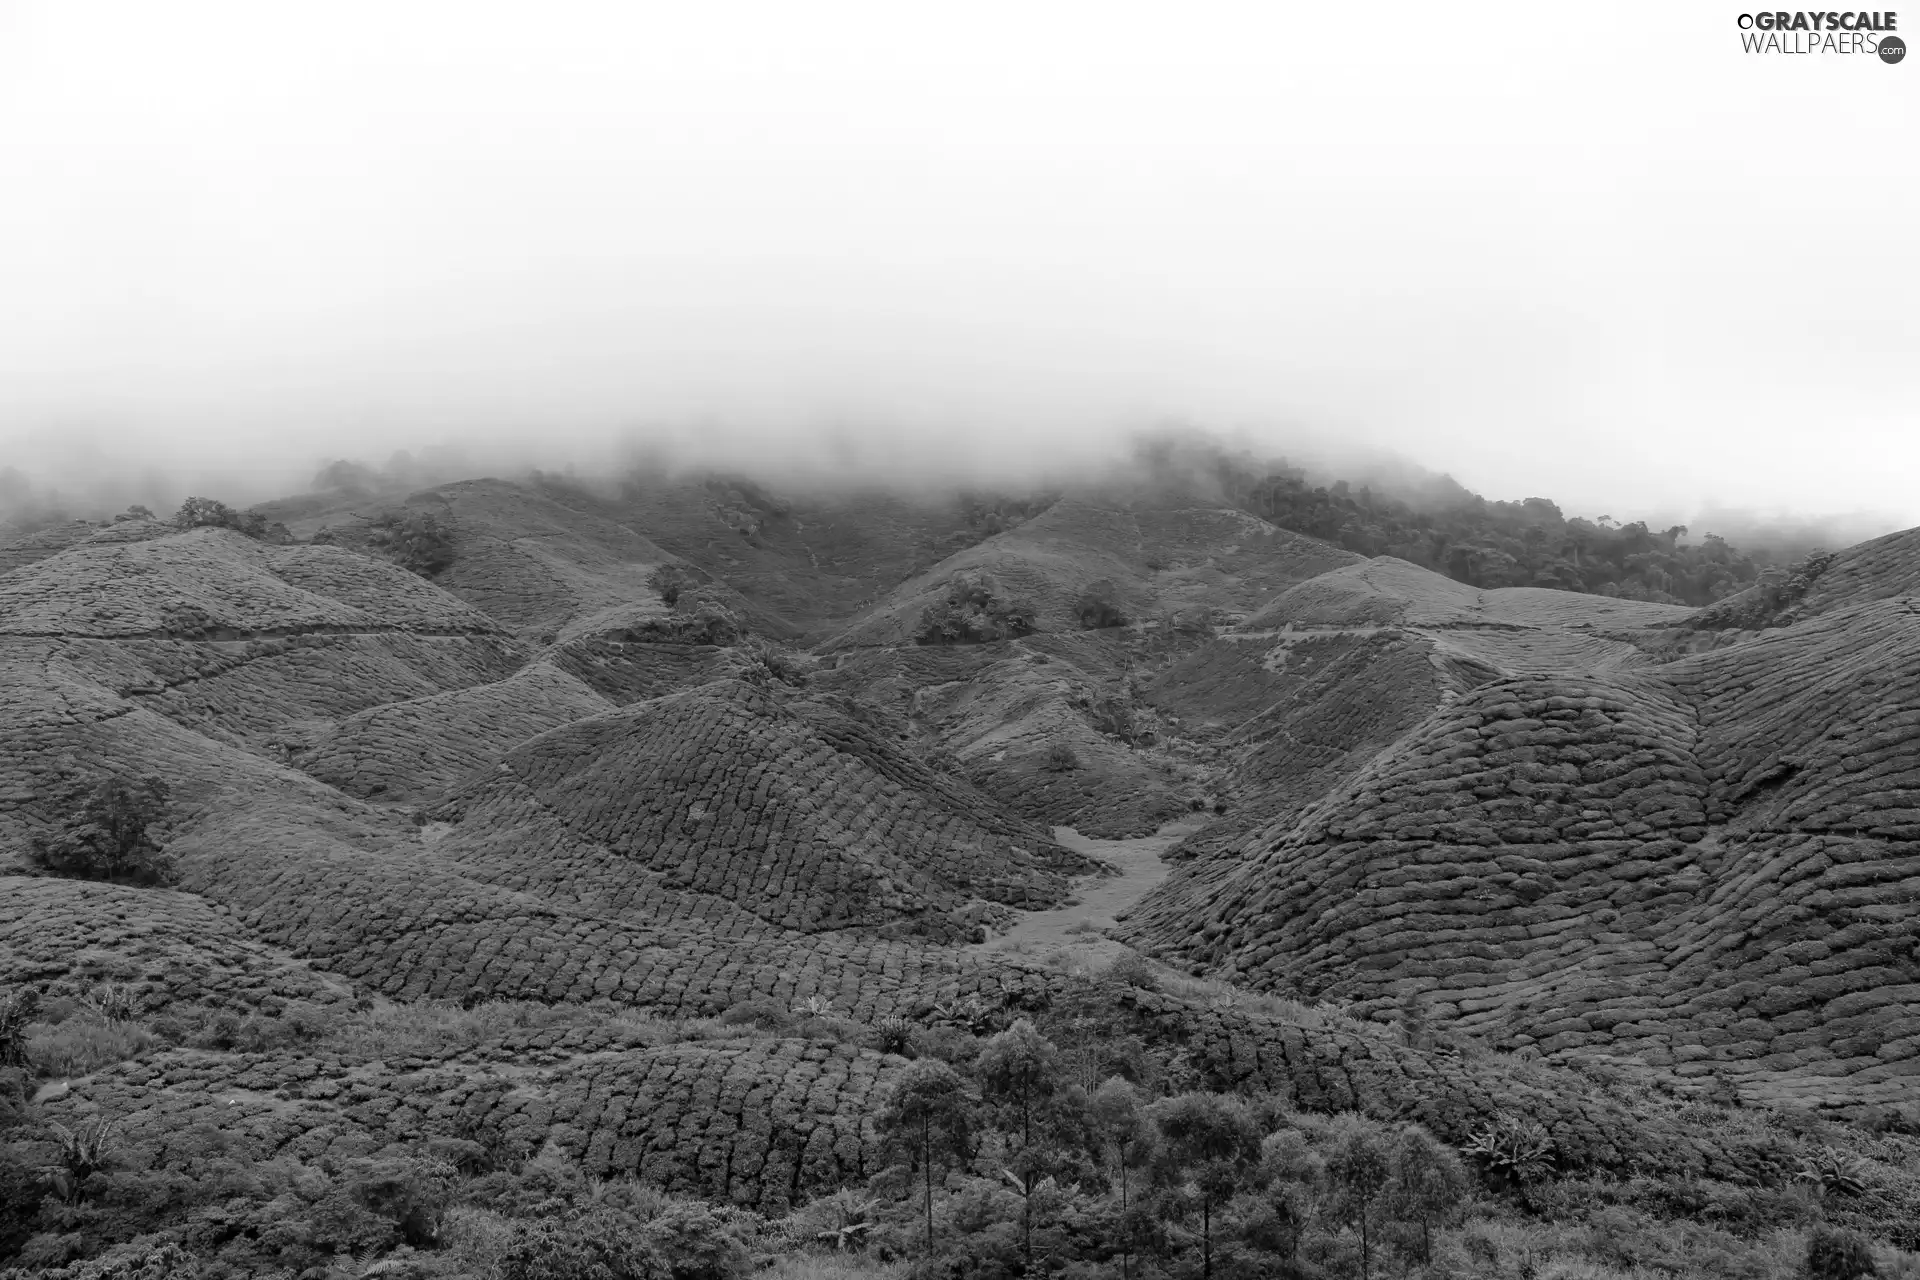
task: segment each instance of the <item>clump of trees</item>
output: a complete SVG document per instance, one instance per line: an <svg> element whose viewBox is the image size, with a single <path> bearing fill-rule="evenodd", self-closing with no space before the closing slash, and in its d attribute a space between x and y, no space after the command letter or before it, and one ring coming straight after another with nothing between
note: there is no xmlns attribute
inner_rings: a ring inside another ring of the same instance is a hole
<svg viewBox="0 0 1920 1280"><path fill-rule="evenodd" d="M1126 626L1130 620L1119 602L1119 590L1110 579L1102 579L1093 583L1075 599L1074 611L1082 629L1102 629Z"/></svg>
<svg viewBox="0 0 1920 1280"><path fill-rule="evenodd" d="M1831 553L1819 553L1787 568L1769 568L1762 571L1752 586L1723 600L1689 620L1686 626L1696 630L1756 629L1789 624L1794 620L1794 609L1837 557Z"/></svg>
<svg viewBox="0 0 1920 1280"><path fill-rule="evenodd" d="M649 588L654 591L661 601L669 607L674 607L683 593L693 590L701 584L701 579L685 566L671 563L663 563L652 570L646 580Z"/></svg>
<svg viewBox="0 0 1920 1280"><path fill-rule="evenodd" d="M1592 519L1566 516L1552 500L1535 497L1516 502L1490 501L1447 478L1425 486L1425 491L1407 498L1344 481L1313 485L1305 470L1282 460L1263 461L1211 447L1162 440L1142 448L1140 462L1151 473L1206 487L1234 506L1282 528L1319 538L1367 556L1391 555L1479 587L1532 586L1702 607L1753 584L1769 560L1744 554L1711 532L1697 542L1684 542L1687 526L1652 529L1644 522L1620 523L1605 515Z"/></svg>
<svg viewBox="0 0 1920 1280"><path fill-rule="evenodd" d="M177 879L177 866L152 834L152 828L163 820L170 792L162 779L151 776L132 782L116 777L101 781L89 791L77 811L50 834L35 835L29 843L29 861L51 875L143 885L165 885Z"/></svg>
<svg viewBox="0 0 1920 1280"><path fill-rule="evenodd" d="M981 1277L1058 1273L1066 1263L1112 1267L1125 1277L1145 1266L1198 1276L1308 1273L1306 1267L1370 1277L1432 1262L1434 1233L1456 1222L1472 1192L1468 1171L1457 1156L1419 1125L1386 1125L1352 1113L1329 1118L1290 1112L1274 1103L1193 1089L1159 1097L1119 1075L1088 1089L1077 1058L1023 1019L992 1036L958 1063L922 1057L897 1081L875 1123L901 1163L874 1181L912 1211L916 1249L925 1251L919 1276Z"/></svg>
<svg viewBox="0 0 1920 1280"><path fill-rule="evenodd" d="M433 512L409 510L388 510L380 513L367 522L367 537L370 547L402 567L423 577L431 577L451 566L455 559L454 530L450 519Z"/></svg>
<svg viewBox="0 0 1920 1280"><path fill-rule="evenodd" d="M625 638L638 643L666 643L727 646L738 644L747 635L747 627L716 588L701 586L693 587L682 584L671 589L670 612L665 616L646 619L624 632ZM785 680L786 676L773 669L783 661L777 656L766 662L767 652L756 651L754 655L774 678ZM798 671L794 666L788 674Z"/></svg>
<svg viewBox="0 0 1920 1280"><path fill-rule="evenodd" d="M390 508L370 517L357 517L360 526L343 530L323 525L310 539L316 545L343 545L386 559L422 577L433 577L451 566L456 560L456 529L451 518L438 512Z"/></svg>
<svg viewBox="0 0 1920 1280"><path fill-rule="evenodd" d="M981 643L1011 639L1032 633L1036 628L1036 613L1031 603L1006 595L992 575L983 570L962 570L949 581L945 595L924 609L914 633L915 643L922 645Z"/></svg>
<svg viewBox="0 0 1920 1280"><path fill-rule="evenodd" d="M283 523L269 523L261 513L235 510L219 500L190 495L174 515L172 523L183 530L204 527L227 528L256 540L283 543L291 542L293 538ZM151 515L144 507L129 508L130 518L145 518Z"/></svg>

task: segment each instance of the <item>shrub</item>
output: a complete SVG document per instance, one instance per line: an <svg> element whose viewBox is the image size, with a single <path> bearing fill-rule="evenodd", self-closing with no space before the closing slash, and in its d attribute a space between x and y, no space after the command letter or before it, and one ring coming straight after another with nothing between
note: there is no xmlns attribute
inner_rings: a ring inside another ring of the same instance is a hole
<svg viewBox="0 0 1920 1280"><path fill-rule="evenodd" d="M778 1002L770 998L760 997L738 1003L720 1014L717 1020L722 1026L736 1026L755 1027L778 1034L792 1029L796 1021L796 1017Z"/></svg>
<svg viewBox="0 0 1920 1280"><path fill-rule="evenodd" d="M400 566L421 576L431 577L454 564L454 532L450 520L434 513L413 511L385 511L368 521L368 538L370 546Z"/></svg>
<svg viewBox="0 0 1920 1280"><path fill-rule="evenodd" d="M967 570L956 574L948 583L946 597L924 609L914 635L917 645L980 643L1010 639L1032 633L1036 628L1035 611L1029 603L1004 596L993 578L982 570Z"/></svg>
<svg viewBox="0 0 1920 1280"><path fill-rule="evenodd" d="M1877 1275L1877 1268L1872 1248L1864 1238L1854 1232L1821 1227L1814 1230L1809 1241L1806 1262L1807 1274L1815 1280L1848 1280Z"/></svg>
<svg viewBox="0 0 1920 1280"><path fill-rule="evenodd" d="M69 1202L80 1200L86 1193L86 1182L94 1174L110 1166L114 1159L113 1120L102 1117L80 1123L76 1130L51 1121L48 1126L58 1145L59 1164L51 1170L56 1192Z"/></svg>
<svg viewBox="0 0 1920 1280"><path fill-rule="evenodd" d="M1812 1185L1822 1192L1834 1192L1848 1196L1859 1196L1865 1193L1864 1166L1861 1161L1832 1150L1828 1150L1812 1155L1804 1160L1796 1176L1796 1180Z"/></svg>
<svg viewBox="0 0 1920 1280"><path fill-rule="evenodd" d="M912 1056L916 1026L906 1018L895 1015L885 1015L873 1024L873 1045L878 1051L903 1056Z"/></svg>
<svg viewBox="0 0 1920 1280"><path fill-rule="evenodd" d="M684 566L669 563L657 566L647 577L646 585L655 592L662 602L671 607L675 606L681 595L699 585L699 579Z"/></svg>
<svg viewBox="0 0 1920 1280"><path fill-rule="evenodd" d="M218 527L231 529L251 538L264 539L269 535L269 527L264 517L257 513L237 511L214 499L190 496L183 503L173 518L173 523L182 530L200 527Z"/></svg>
<svg viewBox="0 0 1920 1280"><path fill-rule="evenodd" d="M1496 1184L1515 1187L1523 1191L1529 1185L1547 1177L1553 1169L1554 1143L1547 1131L1535 1121L1502 1113L1489 1125L1472 1134L1464 1152L1479 1162Z"/></svg>
<svg viewBox="0 0 1920 1280"><path fill-rule="evenodd" d="M1049 749L1046 758L1046 767L1052 772L1066 772L1080 768L1080 761L1074 748L1069 742L1055 742Z"/></svg>
<svg viewBox="0 0 1920 1280"><path fill-rule="evenodd" d="M543 1221L517 1227L497 1261L500 1280L672 1280L673 1273L659 1251L635 1232L626 1216L602 1211L571 1221Z"/></svg>
<svg viewBox="0 0 1920 1280"><path fill-rule="evenodd" d="M807 673L795 656L758 637L749 637L745 646L751 665L747 678L763 684L770 679L792 687L804 687L808 682Z"/></svg>
<svg viewBox="0 0 1920 1280"><path fill-rule="evenodd" d="M53 874L75 878L144 884L169 884L177 875L172 861L150 836L150 828L162 818L169 794L166 784L155 776L133 783L114 777L98 784L83 803L80 813L68 819L53 836L37 836L30 842L29 856L34 865Z"/></svg>
<svg viewBox="0 0 1920 1280"><path fill-rule="evenodd" d="M674 643L725 646L737 643L746 630L738 617L725 603L722 596L713 589L703 587L679 593L672 613L663 618L651 618L624 632L624 638L637 643Z"/></svg>
<svg viewBox="0 0 1920 1280"><path fill-rule="evenodd" d="M392 1222L402 1242L417 1248L438 1246L457 1171L453 1165L434 1158L412 1158L351 1161L342 1174L342 1187L366 1210Z"/></svg>
<svg viewBox="0 0 1920 1280"><path fill-rule="evenodd" d="M675 1201L642 1225L639 1233L643 1246L654 1249L667 1263L671 1280L735 1280L748 1274L752 1268L752 1257L745 1244L721 1214L707 1204L691 1201Z"/></svg>
<svg viewBox="0 0 1920 1280"><path fill-rule="evenodd" d="M0 995L0 1068L26 1067L30 1065L26 1050L26 1027L33 1021L39 1010L40 996L36 989L28 987L15 987Z"/></svg>
<svg viewBox="0 0 1920 1280"><path fill-rule="evenodd" d="M1124 951L1100 972L1099 976L1102 981L1126 987L1151 991L1159 989L1159 980L1150 962L1136 951Z"/></svg>
<svg viewBox="0 0 1920 1280"><path fill-rule="evenodd" d="M1118 602L1118 591L1112 581L1103 579L1090 585L1076 600L1074 610L1082 629L1099 629L1125 626L1130 621Z"/></svg>

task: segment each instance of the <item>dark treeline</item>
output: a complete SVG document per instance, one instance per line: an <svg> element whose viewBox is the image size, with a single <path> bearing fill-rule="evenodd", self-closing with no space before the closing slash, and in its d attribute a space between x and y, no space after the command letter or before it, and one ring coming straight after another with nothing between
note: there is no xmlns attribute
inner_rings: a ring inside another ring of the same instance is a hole
<svg viewBox="0 0 1920 1280"><path fill-rule="evenodd" d="M1366 556L1395 556L1478 587L1533 586L1700 607L1751 586L1772 561L1765 553L1745 553L1711 532L1692 542L1686 525L1654 530L1644 522L1620 523L1607 516L1569 519L1553 501L1535 497L1516 502L1487 500L1444 476L1425 484L1418 495L1402 495L1343 480L1316 485L1305 470L1282 459L1261 464L1248 454L1231 455L1208 447L1195 459L1187 445L1161 441L1143 447L1140 458L1150 472L1205 481L1233 505L1278 526L1328 541Z"/></svg>

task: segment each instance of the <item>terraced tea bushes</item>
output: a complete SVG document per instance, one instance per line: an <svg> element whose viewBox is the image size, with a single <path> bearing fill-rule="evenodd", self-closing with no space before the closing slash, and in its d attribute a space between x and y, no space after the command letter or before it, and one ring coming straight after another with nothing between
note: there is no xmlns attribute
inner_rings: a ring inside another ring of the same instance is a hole
<svg viewBox="0 0 1920 1280"><path fill-rule="evenodd" d="M608 633L596 633L567 641L550 651L547 660L618 707L679 692L737 673L740 664L736 656L716 646L628 642Z"/></svg>
<svg viewBox="0 0 1920 1280"><path fill-rule="evenodd" d="M1914 896L1920 865L1906 850L1914 771L1906 683L1916 634L1904 606L1890 601L1691 658L1626 681L1513 679L1484 685L1445 707L1295 823L1264 833L1248 864L1204 863L1182 872L1137 913L1140 936L1256 983L1344 994L1383 1006L1399 990L1422 989L1459 1027L1557 1055L1598 1051L1647 1061L1701 1087L1735 1088L1746 1096L1849 1109L1900 1101L1920 1071L1919 954L1900 903Z"/></svg>
<svg viewBox="0 0 1920 1280"><path fill-rule="evenodd" d="M335 547L270 547L224 529L203 528L162 538L117 544L84 542L0 577L0 634L46 636L229 638L325 631L485 634L499 631L495 622L402 569Z"/></svg>
<svg viewBox="0 0 1920 1280"><path fill-rule="evenodd" d="M1584 625L1611 631L1672 625L1694 614L1689 608L1533 587L1476 588L1391 556L1382 556L1330 571L1295 586L1246 619L1246 628L1387 626L1549 628Z"/></svg>
<svg viewBox="0 0 1920 1280"><path fill-rule="evenodd" d="M184 892L62 880L12 877L0 895L0 969L11 983L30 985L46 994L84 998L105 982L127 989L133 1012L144 1017L188 1007L242 1011L275 1010L294 1000L323 1005L345 1001L350 993L340 981L320 976L264 943L204 899Z"/></svg>
<svg viewBox="0 0 1920 1280"><path fill-rule="evenodd" d="M211 1176L210 1160L337 1162L379 1155L466 1147L522 1160L551 1143L595 1177L634 1172L656 1187L774 1211L875 1173L871 1120L878 1092L902 1060L801 1039L689 1044L598 1053L534 1074L428 1064L355 1064L324 1053L307 1057L175 1051L120 1065L80 1082L52 1108L55 1117L115 1116L123 1167Z"/></svg>
<svg viewBox="0 0 1920 1280"><path fill-rule="evenodd" d="M402 800L441 790L528 737L611 708L611 704L587 686L546 661L522 668L504 681L375 706L338 722L291 757L296 766L352 795Z"/></svg>
<svg viewBox="0 0 1920 1280"><path fill-rule="evenodd" d="M1816 555L1788 569L1770 571L1754 586L1716 602L1684 625L1691 630L1755 630L1780 627L1864 604L1920 594L1920 530L1906 530L1878 538L1832 553Z"/></svg>
<svg viewBox="0 0 1920 1280"><path fill-rule="evenodd" d="M457 825L439 848L471 874L594 906L629 919L655 918L658 909L636 867L659 876L667 890L713 898L782 928L812 931L951 912L970 898L1037 903L1056 901L1065 891L1064 873L1082 864L1039 831L1001 818L976 795L945 780L828 706L788 703L738 682L718 684L579 722L535 739L503 758L498 772L469 782L436 815Z"/></svg>
<svg viewBox="0 0 1920 1280"><path fill-rule="evenodd" d="M1242 610L1253 608L1276 592L1337 566L1361 563L1361 558L1234 511L1131 505L1117 501L1064 499L1016 528L955 554L890 593L821 646L823 651L917 643L927 611L944 608L957 581L991 581L999 598L1028 604L1032 616L1024 630L1069 633L1083 629L1080 604L1099 583L1119 615L1135 618L1158 616L1163 610L1200 605Z"/></svg>

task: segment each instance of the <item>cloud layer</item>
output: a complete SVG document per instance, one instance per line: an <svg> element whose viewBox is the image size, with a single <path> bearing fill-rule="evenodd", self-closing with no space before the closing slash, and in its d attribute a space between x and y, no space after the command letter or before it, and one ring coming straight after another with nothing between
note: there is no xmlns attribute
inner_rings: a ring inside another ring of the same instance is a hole
<svg viewBox="0 0 1920 1280"><path fill-rule="evenodd" d="M1278 451L1393 450L1499 498L1547 494L1571 510L1683 518L1709 504L1917 523L1910 373L1920 366L1920 310L1897 281L1920 211L1908 150L1919 122L1909 67L1838 58L1762 59L1740 53L1732 13L1521 6L1320 8L971 5L942 15L891 5L572 6L93 4L0 5L0 459L61 484L219 483L251 494L306 476L321 459L459 444L475 458L597 468L637 437L779 470L807 462L892 474L1009 473L1109 453L1122 433L1169 417L1242 432Z"/></svg>

